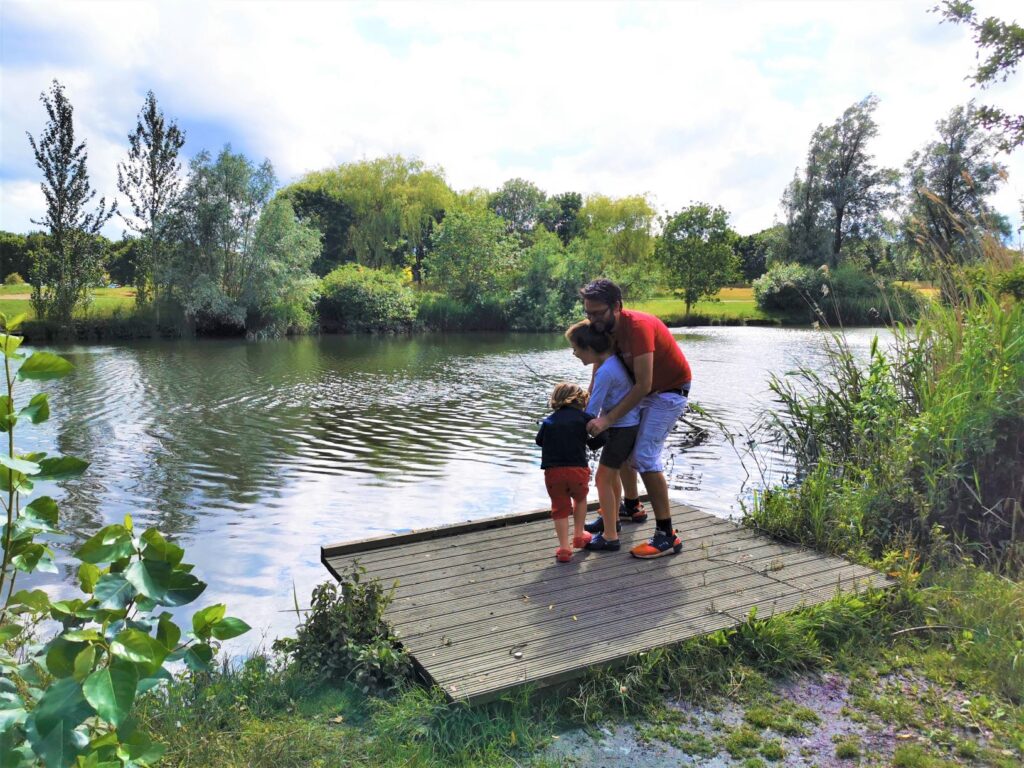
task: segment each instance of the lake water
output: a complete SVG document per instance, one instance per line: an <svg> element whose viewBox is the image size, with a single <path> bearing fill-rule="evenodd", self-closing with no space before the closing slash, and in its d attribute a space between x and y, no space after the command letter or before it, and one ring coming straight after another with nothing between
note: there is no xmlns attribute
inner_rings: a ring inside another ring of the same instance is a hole
<svg viewBox="0 0 1024 768"><path fill-rule="evenodd" d="M92 463L84 477L39 491L61 498L62 526L70 535L57 544L61 575L44 575L24 586L43 584L55 594L70 593L73 574L66 552L100 528L131 514L137 526L156 526L176 539L209 587L192 609L219 601L258 630L239 640L249 646L294 631L293 588L304 606L313 586L329 576L319 563L319 545L484 517L521 512L547 506L534 436L552 385L561 379L587 383L590 372L573 357L561 335L448 334L407 338L325 336L261 342L195 341L48 347L75 363L76 372L59 382L19 384L18 403L40 388L51 392L51 421L39 426L18 426L18 451L39 450L75 455ZM755 483L784 481L790 468L786 458L756 434L752 452L746 445L760 409L770 404L768 380L800 366L821 367L825 334L812 330L742 327L675 330L695 374L691 398L708 416L686 415L665 446L671 495L722 517L738 516ZM875 329L858 329L846 334L851 347L866 357Z"/></svg>

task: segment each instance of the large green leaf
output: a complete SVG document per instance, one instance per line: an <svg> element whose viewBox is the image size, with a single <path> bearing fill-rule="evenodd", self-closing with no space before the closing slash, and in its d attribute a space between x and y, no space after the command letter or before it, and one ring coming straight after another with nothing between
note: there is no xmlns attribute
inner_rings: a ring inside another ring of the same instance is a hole
<svg viewBox="0 0 1024 768"><path fill-rule="evenodd" d="M11 597L10 604L12 606L19 605L26 606L35 611L45 611L49 609L50 605L50 599L46 592L39 589L29 590L20 590Z"/></svg>
<svg viewBox="0 0 1024 768"><path fill-rule="evenodd" d="M48 352L38 351L28 357L19 369L17 375L19 379L46 380L61 378L71 372L75 366L60 356Z"/></svg>
<svg viewBox="0 0 1024 768"><path fill-rule="evenodd" d="M149 677L159 668L168 654L167 648L151 636L137 630L129 629L118 634L111 643L110 650L113 655L126 661L140 665L139 673L143 677Z"/></svg>
<svg viewBox="0 0 1024 768"><path fill-rule="evenodd" d="M172 566L169 562L154 560L136 560L128 567L124 573L125 578L143 595L154 600L160 600L165 596L170 585Z"/></svg>
<svg viewBox="0 0 1024 768"><path fill-rule="evenodd" d="M58 621L67 622L73 619L85 619L92 618L92 611L82 599L74 598L76 599L57 601L50 604L50 611L51 617Z"/></svg>
<svg viewBox="0 0 1024 768"><path fill-rule="evenodd" d="M26 729L32 748L47 766L66 766L74 762L75 758L88 745L88 738L74 729L95 713L83 695L81 684L70 678L56 681L47 689L27 720Z"/></svg>
<svg viewBox="0 0 1024 768"><path fill-rule="evenodd" d="M57 481L69 479L81 475L90 464L73 456L62 456L44 459L39 462L40 469L38 474L30 473L25 474L33 474L33 481Z"/></svg>
<svg viewBox="0 0 1024 768"><path fill-rule="evenodd" d="M42 496L29 503L21 512L21 518L47 528L51 530L55 530L58 523L59 511L57 504L51 497L46 496Z"/></svg>
<svg viewBox="0 0 1024 768"><path fill-rule="evenodd" d="M133 731L130 735L122 739L121 746L118 750L119 755L130 764L153 765L161 758L166 748L162 745L153 741L142 729Z"/></svg>
<svg viewBox="0 0 1024 768"><path fill-rule="evenodd" d="M22 698L13 682L7 678L0 678L0 732L8 731L11 727L22 724L28 715Z"/></svg>
<svg viewBox="0 0 1024 768"><path fill-rule="evenodd" d="M29 418L33 424L38 424L46 421L49 417L48 393L38 393L30 399L29 404L21 409L17 418Z"/></svg>
<svg viewBox="0 0 1024 768"><path fill-rule="evenodd" d="M97 646L93 645L89 645L78 654L75 658L73 668L73 678L79 682L83 682L93 671L97 655Z"/></svg>
<svg viewBox="0 0 1024 768"><path fill-rule="evenodd" d="M98 606L100 608L116 610L125 608L136 593L135 587L121 574L108 573L101 576L94 587L94 597L99 601Z"/></svg>
<svg viewBox="0 0 1024 768"><path fill-rule="evenodd" d="M20 327L20 326L27 317L27 313L23 312L15 315L9 318L5 318L4 327L9 331L13 331Z"/></svg>
<svg viewBox="0 0 1024 768"><path fill-rule="evenodd" d="M165 539L157 529L151 528L144 532L141 539L144 544L142 550L143 558L164 561L176 565L180 563L184 555L184 550Z"/></svg>
<svg viewBox="0 0 1024 768"><path fill-rule="evenodd" d="M83 684L83 691L86 699L100 716L117 727L128 716L135 698L138 675L134 664L119 660L115 658L108 668L98 670L90 675Z"/></svg>
<svg viewBox="0 0 1024 768"><path fill-rule="evenodd" d="M8 468L16 472L28 475L37 475L40 471L41 467L39 464L16 457L12 457L1 451L0 452L0 465Z"/></svg>
<svg viewBox="0 0 1024 768"><path fill-rule="evenodd" d="M64 678L71 677L74 673L74 664L76 656L86 647L87 643L83 641L72 641L58 635L48 644L45 659L47 671L56 678Z"/></svg>
<svg viewBox="0 0 1024 768"><path fill-rule="evenodd" d="M114 561L131 556L135 552L130 533L120 524L107 526L85 541L76 553L76 557L82 561L95 564Z"/></svg>
<svg viewBox="0 0 1024 768"><path fill-rule="evenodd" d="M193 631L197 637L204 639L210 637L210 629L212 625L221 620L224 616L226 612L226 606L223 604L216 604L200 610L195 613L192 618Z"/></svg>
<svg viewBox="0 0 1024 768"><path fill-rule="evenodd" d="M7 357L13 356L23 341L23 337L11 335L4 333L0 333L0 351ZM13 330L8 324L6 327Z"/></svg>
<svg viewBox="0 0 1024 768"><path fill-rule="evenodd" d="M190 646L187 650L184 656L185 664L193 671L208 671L213 657L213 652L211 647L205 643L201 643Z"/></svg>
<svg viewBox="0 0 1024 768"><path fill-rule="evenodd" d="M219 640L227 640L241 635L249 631L251 628L247 623L240 619L233 617L226 617L216 622L212 627L212 633L213 637Z"/></svg>
<svg viewBox="0 0 1024 768"><path fill-rule="evenodd" d="M170 606L177 607L193 601L204 591L207 585L191 574L175 570L171 575L169 588L161 603Z"/></svg>
<svg viewBox="0 0 1024 768"><path fill-rule="evenodd" d="M22 473L4 468L0 470L0 491L4 492L8 492L13 489L17 491L25 492L29 492L34 489L34 484Z"/></svg>
<svg viewBox="0 0 1024 768"><path fill-rule="evenodd" d="M79 566L78 573L79 582L83 592L89 594L93 593L96 585L102 574L99 568L91 563L84 562Z"/></svg>
<svg viewBox="0 0 1024 768"><path fill-rule="evenodd" d="M17 422L17 415L13 410L13 402L8 395L0 395L0 432L8 432Z"/></svg>
<svg viewBox="0 0 1024 768"><path fill-rule="evenodd" d="M11 559L11 564L18 570L28 573L36 571L56 573L57 569L53 559L53 551L44 545L36 543L21 544L11 550L17 553Z"/></svg>
<svg viewBox="0 0 1024 768"><path fill-rule="evenodd" d="M181 636L181 630L173 621L171 614L165 612L160 615L157 630L157 638L170 652L176 648Z"/></svg>
<svg viewBox="0 0 1024 768"><path fill-rule="evenodd" d="M2 623L0 626L0 645L17 636L23 631L24 627L20 625L12 623Z"/></svg>

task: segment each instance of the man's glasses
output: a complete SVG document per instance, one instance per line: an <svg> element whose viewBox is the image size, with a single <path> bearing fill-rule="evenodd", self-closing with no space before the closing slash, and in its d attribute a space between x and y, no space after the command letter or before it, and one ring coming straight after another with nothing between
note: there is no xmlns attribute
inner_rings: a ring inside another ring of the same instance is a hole
<svg viewBox="0 0 1024 768"><path fill-rule="evenodd" d="M584 311L584 315L589 319L600 318L605 316L609 311L611 307L606 307L602 310L598 311Z"/></svg>

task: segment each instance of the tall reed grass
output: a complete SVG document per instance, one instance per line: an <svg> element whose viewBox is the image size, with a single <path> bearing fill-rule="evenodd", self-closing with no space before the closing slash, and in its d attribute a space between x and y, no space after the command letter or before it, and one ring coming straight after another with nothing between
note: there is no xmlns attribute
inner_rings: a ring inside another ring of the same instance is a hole
<svg viewBox="0 0 1024 768"><path fill-rule="evenodd" d="M780 408L767 416L785 447L795 458L798 472L795 485L762 493L747 514L749 524L828 550L878 558L887 549L907 543L917 547L929 560L950 561L965 556L1001 571L1019 575L1024 569L1024 308L1012 295L998 295L990 286L999 284L999 275L1019 267L1021 257L988 238L981 238L969 270L947 257L933 258L943 299L926 306L914 326L895 325L895 341L887 350L875 340L866 367L858 362L840 332L831 336L824 370L801 369L788 378L776 378L770 383Z"/></svg>

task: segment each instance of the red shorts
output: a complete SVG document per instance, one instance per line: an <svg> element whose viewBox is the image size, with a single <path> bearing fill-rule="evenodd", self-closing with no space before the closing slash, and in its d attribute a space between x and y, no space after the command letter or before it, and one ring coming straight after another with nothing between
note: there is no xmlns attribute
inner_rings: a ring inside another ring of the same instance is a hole
<svg viewBox="0 0 1024 768"><path fill-rule="evenodd" d="M545 482L552 505L552 519L564 519L572 515L574 502L585 502L587 497L590 479L590 471L588 467L557 467L545 469Z"/></svg>

